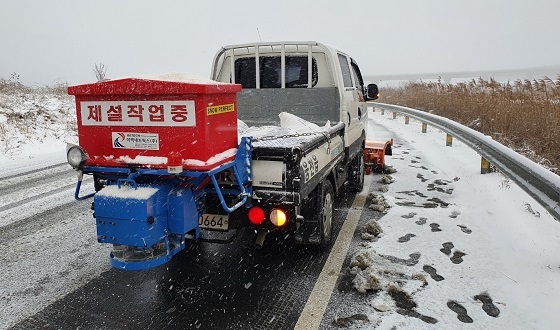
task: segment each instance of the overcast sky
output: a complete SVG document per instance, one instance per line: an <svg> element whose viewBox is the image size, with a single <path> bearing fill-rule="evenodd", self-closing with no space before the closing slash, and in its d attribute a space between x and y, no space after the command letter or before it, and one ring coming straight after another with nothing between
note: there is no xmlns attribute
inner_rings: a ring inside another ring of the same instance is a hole
<svg viewBox="0 0 560 330"><path fill-rule="evenodd" d="M359 0L355 1L333 0L286 0L282 1L246 0L151 1L143 0L101 0L89 1L67 0L0 0L0 78L10 78L12 73L17 73L22 83L40 85L65 82L78 84L96 81L92 70L97 62L107 66L107 78L116 78L135 75L185 72L208 77L213 56L222 45L262 41L313 40L336 46L352 55L359 64L364 75L510 69L556 65L560 65L560 0Z"/></svg>

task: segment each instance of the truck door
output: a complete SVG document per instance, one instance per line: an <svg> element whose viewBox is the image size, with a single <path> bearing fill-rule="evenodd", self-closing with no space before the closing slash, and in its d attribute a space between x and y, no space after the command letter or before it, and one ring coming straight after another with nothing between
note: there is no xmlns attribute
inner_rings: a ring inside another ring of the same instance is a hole
<svg viewBox="0 0 560 330"><path fill-rule="evenodd" d="M361 73L357 64L351 57L350 59L351 63L352 75L354 83L356 100L356 105L358 114L358 118L361 123L357 125L364 130L365 135L365 128L367 124L367 104L364 95L365 91L363 79Z"/></svg>
<svg viewBox="0 0 560 330"><path fill-rule="evenodd" d="M357 66L353 60L343 54L339 53L338 57L341 69L343 81L342 100L341 98L342 116L341 120L347 125L347 131L345 144L350 147L350 156L354 156L359 150L361 142L360 138L365 131L365 125L367 118L366 104L363 94L363 83L361 79L361 75Z"/></svg>

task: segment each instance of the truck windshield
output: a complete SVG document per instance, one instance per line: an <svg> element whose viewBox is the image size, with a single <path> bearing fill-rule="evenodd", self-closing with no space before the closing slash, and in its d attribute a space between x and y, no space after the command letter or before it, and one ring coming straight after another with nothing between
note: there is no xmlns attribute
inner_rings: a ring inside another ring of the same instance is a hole
<svg viewBox="0 0 560 330"><path fill-rule="evenodd" d="M285 73L286 88L308 88L308 56L286 56ZM281 56L263 56L259 57L260 77L260 88L281 88ZM254 57L248 57L235 60L235 82L241 84L243 88L256 88L256 70ZM317 65L316 60L312 57L312 87L316 85L318 80Z"/></svg>

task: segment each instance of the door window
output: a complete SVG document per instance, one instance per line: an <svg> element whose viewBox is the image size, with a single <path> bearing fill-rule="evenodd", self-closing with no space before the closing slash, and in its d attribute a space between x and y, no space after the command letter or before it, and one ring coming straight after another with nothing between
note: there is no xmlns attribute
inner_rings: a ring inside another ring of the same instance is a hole
<svg viewBox="0 0 560 330"><path fill-rule="evenodd" d="M352 68L352 72L354 81L356 88L360 90L361 92L363 89L364 83L359 69L356 63L352 60L351 62Z"/></svg>
<svg viewBox="0 0 560 330"><path fill-rule="evenodd" d="M342 55L343 54L338 54L338 58L340 63L343 79L344 87L353 87L350 69L346 56Z"/></svg>

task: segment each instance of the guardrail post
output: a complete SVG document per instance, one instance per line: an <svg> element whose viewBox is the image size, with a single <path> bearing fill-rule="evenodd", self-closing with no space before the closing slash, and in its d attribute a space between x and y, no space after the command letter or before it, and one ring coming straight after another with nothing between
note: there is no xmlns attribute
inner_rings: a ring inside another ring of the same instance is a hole
<svg viewBox="0 0 560 330"><path fill-rule="evenodd" d="M427 133L427 125L426 123L422 123L422 133Z"/></svg>
<svg viewBox="0 0 560 330"><path fill-rule="evenodd" d="M446 138L446 146L452 146L452 142L453 138L449 133L447 133Z"/></svg>
<svg viewBox="0 0 560 330"><path fill-rule="evenodd" d="M481 174L487 174L491 172L491 165L489 161L483 157L481 157Z"/></svg>
<svg viewBox="0 0 560 330"><path fill-rule="evenodd" d="M393 119L396 119L397 115L397 113L395 112L393 112Z"/></svg>
<svg viewBox="0 0 560 330"><path fill-rule="evenodd" d="M381 108L381 115L385 115L384 114L385 109L383 108Z"/></svg>
<svg viewBox="0 0 560 330"><path fill-rule="evenodd" d="M409 116L405 116L405 124L408 125L409 123Z"/></svg>

